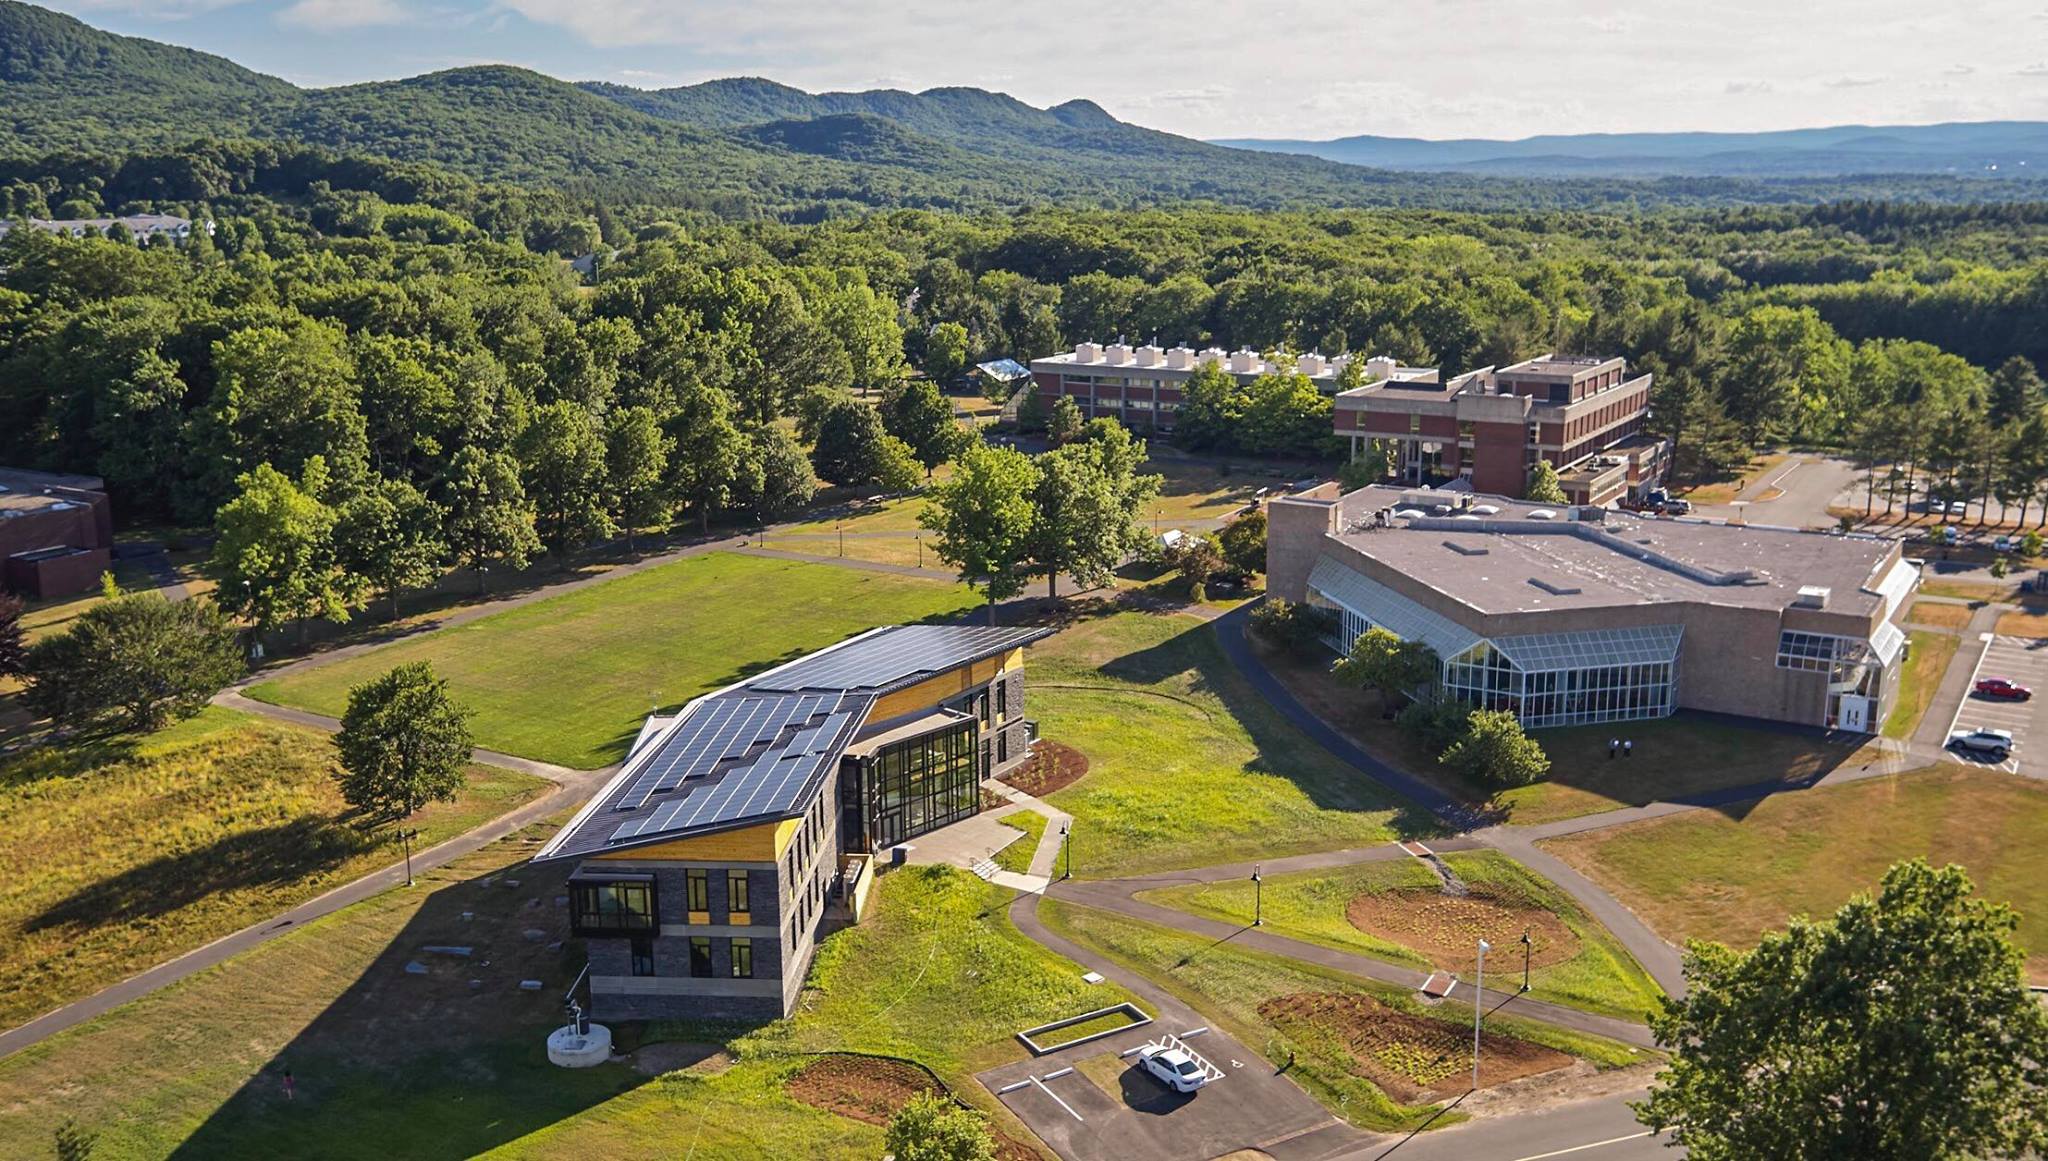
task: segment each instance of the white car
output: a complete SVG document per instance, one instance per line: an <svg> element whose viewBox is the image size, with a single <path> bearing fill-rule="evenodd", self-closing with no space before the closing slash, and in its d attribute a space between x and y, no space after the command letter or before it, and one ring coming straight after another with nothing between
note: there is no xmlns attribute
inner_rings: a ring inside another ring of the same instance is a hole
<svg viewBox="0 0 2048 1161"><path fill-rule="evenodd" d="M1152 1045L1140 1050L1138 1063L1159 1082L1178 1092L1191 1093L1206 1085L1209 1079L1206 1070L1185 1050L1170 1046Z"/></svg>
<svg viewBox="0 0 2048 1161"><path fill-rule="evenodd" d="M1965 516L1968 512L1968 505L1967 501L1961 500L1956 500L1950 502L1947 506L1947 511L1950 516Z"/></svg>
<svg viewBox="0 0 2048 1161"><path fill-rule="evenodd" d="M1956 731L1950 735L1949 742L1950 746L1979 753L2000 760L2005 759L2014 747L2014 735L2008 730L1981 727L1973 730Z"/></svg>

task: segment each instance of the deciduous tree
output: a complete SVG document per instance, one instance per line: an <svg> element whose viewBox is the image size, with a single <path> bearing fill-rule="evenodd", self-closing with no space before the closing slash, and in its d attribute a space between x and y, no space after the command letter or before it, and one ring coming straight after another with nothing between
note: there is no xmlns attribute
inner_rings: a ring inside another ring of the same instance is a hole
<svg viewBox="0 0 2048 1161"><path fill-rule="evenodd" d="M524 569L540 548L532 505L526 498L516 459L506 452L492 452L473 445L458 451L440 481L447 508L446 540L459 558L477 570L480 593L487 590L487 570L494 563L512 570Z"/></svg>
<svg viewBox="0 0 2048 1161"><path fill-rule="evenodd" d="M535 527L543 545L557 553L600 540L618 531L606 504L605 443L599 424L584 407L567 398L537 407L518 444L526 492L535 507Z"/></svg>
<svg viewBox="0 0 2048 1161"><path fill-rule="evenodd" d="M367 591L367 580L341 568L333 535L339 514L320 498L328 487L324 461L316 455L306 462L302 483L296 483L267 463L237 478L238 495L220 509L215 521L218 535L210 562L219 580L215 594L226 610L249 619L260 633L285 623L319 617L341 623Z"/></svg>
<svg viewBox="0 0 2048 1161"><path fill-rule="evenodd" d="M637 529L667 527L674 511L674 500L667 481L672 442L663 431L652 409L641 405L616 409L609 418L606 435L605 468L610 488L614 520L624 530L631 548Z"/></svg>
<svg viewBox="0 0 2048 1161"><path fill-rule="evenodd" d="M1538 460L1529 471L1528 481L1523 498L1536 503L1561 504L1566 502L1567 496L1562 487L1555 466L1547 460Z"/></svg>
<svg viewBox="0 0 2048 1161"><path fill-rule="evenodd" d="M1265 509L1255 509L1236 518L1225 524L1218 536L1219 546L1225 563L1231 568L1248 576L1265 571L1268 521Z"/></svg>
<svg viewBox="0 0 2048 1161"><path fill-rule="evenodd" d="M1079 436L1086 424L1078 406L1071 397L1063 395L1056 400L1047 413L1045 423L1046 434L1049 442L1055 447L1061 447Z"/></svg>
<svg viewBox="0 0 2048 1161"><path fill-rule="evenodd" d="M1403 640L1391 631L1376 626L1368 629L1354 640L1346 657L1338 662L1333 671L1340 680L1379 692L1382 702L1391 706L1396 699L1434 688L1439 678L1440 663L1435 651L1423 642Z"/></svg>
<svg viewBox="0 0 2048 1161"><path fill-rule="evenodd" d="M1445 767L1478 784L1509 788L1528 785L1544 777L1549 771L1550 761L1539 743L1525 733L1518 719L1509 710L1471 710L1463 735L1449 745L1439 757Z"/></svg>
<svg viewBox="0 0 2048 1161"><path fill-rule="evenodd" d="M885 1137L885 1148L900 1161L995 1161L994 1142L983 1115L932 1092L922 1092L915 1096L891 1118Z"/></svg>
<svg viewBox="0 0 2048 1161"><path fill-rule="evenodd" d="M957 570L963 582L982 590L987 600L990 623L994 623L995 602L1017 595L1025 585L1038 510L1035 501L1039 473L1031 458L1011 448L994 448L976 440L960 455L952 478L934 489L919 518L920 526L937 534L934 548L939 558Z"/></svg>
<svg viewBox="0 0 2048 1161"><path fill-rule="evenodd" d="M923 368L928 378L940 385L949 384L966 370L969 354L969 335L966 327L958 322L946 321L932 327L926 339Z"/></svg>
<svg viewBox="0 0 2048 1161"><path fill-rule="evenodd" d="M233 626L211 600L201 597L174 603L155 593L123 594L108 581L108 599L79 615L66 631L39 641L27 650L23 667L28 681L22 697L34 712L73 729L151 730L201 711L210 697L242 674L245 666Z"/></svg>
<svg viewBox="0 0 2048 1161"><path fill-rule="evenodd" d="M474 742L467 724L468 712L453 701L444 679L438 678L427 661L399 665L380 677L352 688L335 742L342 770L337 776L344 801L373 817L407 817L430 801L452 801L464 784Z"/></svg>
<svg viewBox="0 0 2048 1161"><path fill-rule="evenodd" d="M963 446L965 433L954 417L952 405L931 380L911 380L898 385L887 397L882 409L883 422L888 431L908 444L927 475L940 464L948 461Z"/></svg>
<svg viewBox="0 0 2048 1161"><path fill-rule="evenodd" d="M343 504L338 512L334 536L339 564L344 570L362 578L389 599L393 618L398 615L398 598L403 590L427 585L438 577L448 549L442 535L446 513L410 483L399 479L382 479Z"/></svg>
<svg viewBox="0 0 2048 1161"><path fill-rule="evenodd" d="M1673 1057L1637 1111L1644 1124L1673 1132L1675 1142L1700 1161L1732 1161L1765 1156L1795 1161L1860 1158L1943 1159L2025 1156L2048 1148L2048 1013L2026 987L2022 953L2011 940L2019 920L2009 907L1978 898L1961 867L1935 869L1916 859L1890 868L1875 896L1859 893L1827 919L1795 918L1786 931L1766 933L1752 952L1696 940L1685 949L1686 996L1666 1001L1651 1028Z"/></svg>

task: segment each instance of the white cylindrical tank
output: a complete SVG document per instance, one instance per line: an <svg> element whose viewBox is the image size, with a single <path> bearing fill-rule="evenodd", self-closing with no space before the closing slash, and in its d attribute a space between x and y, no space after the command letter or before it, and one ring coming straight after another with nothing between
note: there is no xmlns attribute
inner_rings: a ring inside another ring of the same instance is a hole
<svg viewBox="0 0 2048 1161"><path fill-rule="evenodd" d="M605 1063L611 1055L612 1037L608 1027L590 1023L588 1033L580 1033L573 1023L556 1028L547 1038L547 1051L550 1062L558 1066L569 1068L583 1068Z"/></svg>

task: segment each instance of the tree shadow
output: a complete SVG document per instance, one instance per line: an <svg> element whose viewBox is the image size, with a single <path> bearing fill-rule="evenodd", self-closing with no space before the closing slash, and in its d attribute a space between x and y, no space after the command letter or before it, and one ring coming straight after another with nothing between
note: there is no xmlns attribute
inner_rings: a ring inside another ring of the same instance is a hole
<svg viewBox="0 0 2048 1161"><path fill-rule="evenodd" d="M8 761L0 769L0 788L15 788L46 781L88 776L100 768L132 759L138 753L141 734L129 732L64 733L46 728L41 730L26 730L8 746L0 747L0 760L21 755L20 760Z"/></svg>
<svg viewBox="0 0 2048 1161"><path fill-rule="evenodd" d="M531 852L532 836L514 836L460 862L467 874L443 868L424 877L419 890L432 891L405 924L337 995L172 1151L173 1158L399 1156L428 1159L472 1157L558 1124L655 1079L619 1062L572 1071L546 1060L545 1035L564 1022L563 996L584 966L581 946L569 936L563 868L519 864L477 874L476 859L506 851ZM347 955L365 928L346 919L287 938L335 941L336 954ZM638 1025L613 1028L617 1050L638 1047ZM301 963L327 953L293 955Z"/></svg>
<svg viewBox="0 0 2048 1161"><path fill-rule="evenodd" d="M202 848L161 857L91 883L46 908L24 925L31 933L56 928L90 929L159 918L223 892L277 886L330 870L378 842L371 834L328 817L305 817L283 824L234 834Z"/></svg>

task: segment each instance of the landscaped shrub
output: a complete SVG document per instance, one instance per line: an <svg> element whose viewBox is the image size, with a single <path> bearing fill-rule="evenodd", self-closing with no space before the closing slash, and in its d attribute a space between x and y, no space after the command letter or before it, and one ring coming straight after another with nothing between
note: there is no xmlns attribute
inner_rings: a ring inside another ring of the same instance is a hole
<svg viewBox="0 0 2048 1161"><path fill-rule="evenodd" d="M1465 735L1472 710L1465 703L1449 698L1430 698L1410 703L1399 714L1396 723L1432 752L1440 752L1455 743Z"/></svg>
<svg viewBox="0 0 2048 1161"><path fill-rule="evenodd" d="M1531 784L1547 774L1551 763L1540 745L1526 734L1514 714L1504 710L1475 710L1467 714L1464 733L1441 753L1440 760L1445 767L1476 783L1505 787L1516 787Z"/></svg>
<svg viewBox="0 0 2048 1161"><path fill-rule="evenodd" d="M1334 616L1330 611L1269 596L1252 609L1250 620L1252 629L1270 643L1296 653L1305 653L1316 647L1321 639L1334 625Z"/></svg>

